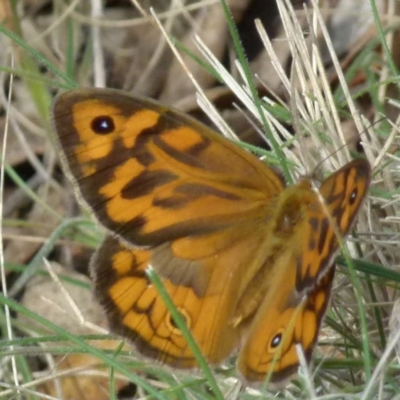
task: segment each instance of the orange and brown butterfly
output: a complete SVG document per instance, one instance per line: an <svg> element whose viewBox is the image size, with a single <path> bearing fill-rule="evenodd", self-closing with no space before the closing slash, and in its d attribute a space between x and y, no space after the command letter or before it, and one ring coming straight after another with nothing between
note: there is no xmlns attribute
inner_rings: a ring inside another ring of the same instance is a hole
<svg viewBox="0 0 400 400"><path fill-rule="evenodd" d="M175 368L192 368L197 366L196 358L156 289L146 274L149 264L156 270L206 360L214 366L238 350L237 371L246 384L263 381L267 375L274 384L282 383L297 371L299 364L297 345L302 347L306 360L310 361L325 311L328 306L334 273L333 257L339 246L338 235L342 237L347 233L368 190L371 172L369 162L355 159L323 181L317 194L309 178L303 178L295 185L286 187L282 178L254 156L188 116L152 101L109 89L83 89L66 92L57 97L53 108L56 136L65 169L75 183L84 201L108 233L92 259L91 268L96 295L105 309L111 330L126 338L144 355Z"/></svg>

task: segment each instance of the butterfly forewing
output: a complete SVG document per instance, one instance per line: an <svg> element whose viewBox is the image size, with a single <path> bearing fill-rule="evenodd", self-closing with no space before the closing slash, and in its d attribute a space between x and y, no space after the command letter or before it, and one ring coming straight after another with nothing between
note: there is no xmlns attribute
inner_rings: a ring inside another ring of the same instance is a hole
<svg viewBox="0 0 400 400"><path fill-rule="evenodd" d="M283 188L282 180L254 157L201 124L182 114L147 100L135 98L117 91L89 89L68 92L59 96L54 104L55 123L61 150L65 157L67 166L77 184L84 200L102 224L132 244L150 246L189 235L217 230L242 219L260 218L269 199Z"/></svg>
<svg viewBox="0 0 400 400"><path fill-rule="evenodd" d="M339 240L348 233L360 206L366 195L369 185L371 170L369 163L365 160L359 159L349 163L323 181L318 191L320 197L310 211L308 221L309 226L303 241L303 247L298 264L297 290L301 290L314 285L316 279L325 272L326 267L331 265L332 259L339 247Z"/></svg>

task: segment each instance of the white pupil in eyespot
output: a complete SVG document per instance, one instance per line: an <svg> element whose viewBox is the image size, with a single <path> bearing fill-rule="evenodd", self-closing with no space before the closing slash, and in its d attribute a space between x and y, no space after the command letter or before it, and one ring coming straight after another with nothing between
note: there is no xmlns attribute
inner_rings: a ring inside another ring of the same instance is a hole
<svg viewBox="0 0 400 400"><path fill-rule="evenodd" d="M357 197L357 189L354 189L351 194L350 197L350 203L353 204Z"/></svg>
<svg viewBox="0 0 400 400"><path fill-rule="evenodd" d="M272 348L276 348L281 343L282 335L279 333L280 334L276 334L273 338L271 342L271 346Z"/></svg>

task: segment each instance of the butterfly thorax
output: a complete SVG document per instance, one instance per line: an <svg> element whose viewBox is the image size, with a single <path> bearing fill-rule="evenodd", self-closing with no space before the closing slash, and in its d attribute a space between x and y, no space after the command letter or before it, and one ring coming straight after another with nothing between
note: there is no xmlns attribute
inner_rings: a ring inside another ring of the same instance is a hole
<svg viewBox="0 0 400 400"><path fill-rule="evenodd" d="M302 254L304 233L309 223L310 210L316 210L320 208L317 195L311 188L309 180L302 180L298 185L286 188L269 205L270 209L265 223L268 227L268 231L272 233L263 244L263 250L259 265L253 267L251 279L241 293L237 303L235 315L232 322L237 325L248 318L252 317L259 307L261 302L266 298L266 294L274 292L271 286L271 282L287 280L293 278L293 271L287 267L294 264ZM302 294L294 295L288 298L284 307L299 302Z"/></svg>

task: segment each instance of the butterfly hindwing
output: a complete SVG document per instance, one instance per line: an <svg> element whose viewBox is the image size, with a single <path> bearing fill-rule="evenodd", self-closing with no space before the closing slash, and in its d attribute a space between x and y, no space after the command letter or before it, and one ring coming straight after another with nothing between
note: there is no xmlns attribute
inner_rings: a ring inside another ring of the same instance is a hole
<svg viewBox="0 0 400 400"><path fill-rule="evenodd" d="M201 238L194 239L188 243L165 243L159 247L148 250L129 248L115 237L108 235L95 254L91 262L91 273L97 298L105 308L109 324L113 331L128 339L143 354L156 360L178 368L192 368L197 365L192 351L174 322L167 307L146 275L146 269L150 266L161 271L163 284L174 302L175 306L184 319L206 360L213 364L218 364L228 357L239 344L239 332L232 323L232 317L238 295L243 289L243 282L250 279L255 260L262 258L262 235L256 236L251 235L245 240L228 243L224 235L213 234L213 242L218 248L218 254L211 254L208 245L201 251ZM239 273L238 258L248 266L248 274ZM189 255L186 248L197 245L198 249ZM184 264L185 269L176 274L180 264Z"/></svg>

